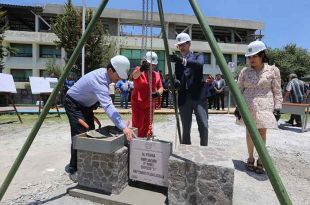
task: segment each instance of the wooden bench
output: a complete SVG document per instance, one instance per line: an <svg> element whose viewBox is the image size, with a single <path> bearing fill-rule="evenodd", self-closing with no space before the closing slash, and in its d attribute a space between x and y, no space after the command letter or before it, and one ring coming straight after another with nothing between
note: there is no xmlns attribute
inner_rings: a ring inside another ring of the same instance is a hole
<svg viewBox="0 0 310 205"><path fill-rule="evenodd" d="M302 123L301 132L308 131L307 128L308 114L310 114L310 104L308 103L282 103L282 106L281 113L287 113L301 115L301 116Z"/></svg>

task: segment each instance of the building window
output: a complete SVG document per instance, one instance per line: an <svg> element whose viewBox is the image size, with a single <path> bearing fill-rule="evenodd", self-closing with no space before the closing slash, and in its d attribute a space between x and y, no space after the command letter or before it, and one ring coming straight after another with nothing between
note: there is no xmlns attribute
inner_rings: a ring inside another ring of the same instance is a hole
<svg viewBox="0 0 310 205"><path fill-rule="evenodd" d="M232 62L232 55L230 54L224 54L224 57L227 63Z"/></svg>
<svg viewBox="0 0 310 205"><path fill-rule="evenodd" d="M145 36L159 38L161 33L161 27L159 26L153 25L152 29L152 33L151 31L151 27L149 26L146 28L144 28L148 31L145 33L143 31L143 27L140 25L142 24L121 24L120 27L120 36L137 36L141 37L143 35L147 35Z"/></svg>
<svg viewBox="0 0 310 205"><path fill-rule="evenodd" d="M204 57L204 64L211 64L211 53L203 53Z"/></svg>
<svg viewBox="0 0 310 205"><path fill-rule="evenodd" d="M61 49L57 49L56 46L52 45L42 45L38 46L40 47L40 58L61 58Z"/></svg>
<svg viewBox="0 0 310 205"><path fill-rule="evenodd" d="M226 61L226 63L232 62L232 54L223 54ZM218 64L218 62L216 61L217 66Z"/></svg>
<svg viewBox="0 0 310 205"><path fill-rule="evenodd" d="M29 82L29 76L32 76L32 69L11 69L11 73L13 77L15 82Z"/></svg>
<svg viewBox="0 0 310 205"><path fill-rule="evenodd" d="M130 61L130 65L131 69L133 69L137 66L140 65L141 60L143 57L141 53L141 50L135 49L121 49L121 55L123 55L127 57ZM165 71L165 52L163 51L153 51L157 54L158 58L158 64L155 69L156 70L161 70L163 73L164 75Z"/></svg>
<svg viewBox="0 0 310 205"><path fill-rule="evenodd" d="M237 65L245 65L246 63L246 57L243 55L237 55Z"/></svg>
<svg viewBox="0 0 310 205"><path fill-rule="evenodd" d="M16 49L16 53L11 53L11 56L18 57L32 57L32 44L21 44L11 43L10 46L15 49Z"/></svg>

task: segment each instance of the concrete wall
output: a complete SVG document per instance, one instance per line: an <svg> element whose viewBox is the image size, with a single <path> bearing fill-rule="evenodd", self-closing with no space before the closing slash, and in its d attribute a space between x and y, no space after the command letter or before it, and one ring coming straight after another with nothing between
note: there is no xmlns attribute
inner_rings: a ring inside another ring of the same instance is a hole
<svg viewBox="0 0 310 205"><path fill-rule="evenodd" d="M45 69L46 64L50 58L39 58L39 45L54 45L54 41L57 40L57 36L53 33L38 32L18 31L9 30L5 32L5 36L3 44L8 45L12 43L32 44L32 57L17 57L9 56L4 58L4 63L5 67L3 71L5 73L10 73L10 69L33 69L33 76L40 76L40 69ZM64 56L65 58L65 52L63 48L61 51L61 58L56 58L56 64L63 66L65 65ZM17 89L23 89L25 84L25 83L21 82L17 82L16 85Z"/></svg>

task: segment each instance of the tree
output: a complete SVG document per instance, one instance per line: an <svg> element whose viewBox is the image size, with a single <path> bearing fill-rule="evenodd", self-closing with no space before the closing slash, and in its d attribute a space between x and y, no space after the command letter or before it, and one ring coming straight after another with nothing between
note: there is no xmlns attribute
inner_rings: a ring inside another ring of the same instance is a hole
<svg viewBox="0 0 310 205"><path fill-rule="evenodd" d="M305 49L296 46L296 44L289 44L284 47L285 48L279 49L268 49L267 51L267 55L269 59L269 64L274 64L280 69L281 73L281 77L284 82L288 82L288 75L291 73L295 73L299 76L297 77L302 77L310 74L310 53Z"/></svg>
<svg viewBox="0 0 310 205"><path fill-rule="evenodd" d="M62 73L62 69L60 65L56 63L56 59L54 58L50 59L49 59L46 64L46 67L44 71L44 76L52 76L58 78L60 77Z"/></svg>
<svg viewBox="0 0 310 205"><path fill-rule="evenodd" d="M65 61L67 62L72 54L81 36L81 22L79 16L79 12L74 8L71 0L68 0L64 8L64 13L56 16L56 17L52 22L52 29L57 36L59 40L56 40L55 43L58 48L64 48L65 51L67 55ZM81 59L79 57L76 62L76 65L80 68L81 63ZM75 70L76 73L79 70Z"/></svg>
<svg viewBox="0 0 310 205"><path fill-rule="evenodd" d="M5 18L6 18L6 12L1 10L1 7L0 10L0 71L1 73L4 66L2 61L4 57L6 54L6 50L4 46L2 45L4 37L4 33L7 29L8 28L7 25Z"/></svg>
<svg viewBox="0 0 310 205"><path fill-rule="evenodd" d="M82 10L75 9L73 5L71 0L68 0L65 5L65 9L64 13L57 16L52 23L53 30L59 39L55 42L58 47L63 47L67 54L67 58L64 60L67 62L74 50L82 34ZM116 42L110 35L108 31L104 27L103 23L100 19L96 25L88 39L85 45L85 73L89 72L94 69L98 68L102 66L106 66L110 58L115 54ZM74 72L79 76L81 72L81 55L77 60ZM88 9L86 13L86 25L89 23L93 14L92 10Z"/></svg>

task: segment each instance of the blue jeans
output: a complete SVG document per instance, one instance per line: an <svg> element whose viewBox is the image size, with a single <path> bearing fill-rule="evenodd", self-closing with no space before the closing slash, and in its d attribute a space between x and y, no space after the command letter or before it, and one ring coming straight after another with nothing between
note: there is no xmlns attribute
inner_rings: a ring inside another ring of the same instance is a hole
<svg viewBox="0 0 310 205"><path fill-rule="evenodd" d="M121 107L127 109L128 107L128 92L126 93L122 93L121 96ZM125 103L125 108L124 106Z"/></svg>

